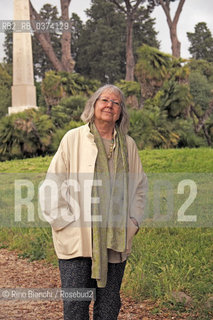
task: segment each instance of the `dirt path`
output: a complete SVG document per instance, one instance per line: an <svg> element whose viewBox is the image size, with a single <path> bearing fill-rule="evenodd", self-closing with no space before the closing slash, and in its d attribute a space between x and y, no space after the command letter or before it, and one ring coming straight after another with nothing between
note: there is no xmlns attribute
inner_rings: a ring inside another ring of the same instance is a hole
<svg viewBox="0 0 213 320"><path fill-rule="evenodd" d="M60 288L60 282L58 269L41 261L29 262L25 259L19 259L17 254L4 249L0 249L0 291L3 288L51 288ZM29 301L21 300L0 300L0 319L5 320L14 320L18 319L23 320L63 320L62 303L60 300L55 301L41 300L36 301L28 300ZM149 319L155 320L188 319L188 315L183 313L181 317L165 310L157 314L153 314L154 309L156 309L156 305L148 301L144 301L143 303L136 303L133 300L122 295L122 308L119 315L119 320L151 320ZM92 315L92 305L90 311Z"/></svg>

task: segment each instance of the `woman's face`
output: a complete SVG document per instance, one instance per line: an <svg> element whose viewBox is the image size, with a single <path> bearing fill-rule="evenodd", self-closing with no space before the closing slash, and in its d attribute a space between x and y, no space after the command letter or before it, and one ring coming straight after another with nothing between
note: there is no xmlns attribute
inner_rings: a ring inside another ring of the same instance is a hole
<svg viewBox="0 0 213 320"><path fill-rule="evenodd" d="M98 99L95 104L94 112L94 116L95 122L96 124L107 123L115 125L116 121L119 119L121 112L121 107L120 105L121 101L120 94L115 93L109 90L104 90Z"/></svg>

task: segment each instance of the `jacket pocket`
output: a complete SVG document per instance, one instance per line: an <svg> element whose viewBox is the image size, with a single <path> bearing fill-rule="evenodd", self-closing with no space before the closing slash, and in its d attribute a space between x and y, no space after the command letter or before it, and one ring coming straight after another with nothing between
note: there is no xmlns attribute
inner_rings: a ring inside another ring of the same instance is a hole
<svg viewBox="0 0 213 320"><path fill-rule="evenodd" d="M135 234L138 232L139 228L139 227L135 225L135 224L130 217L129 219L128 217L127 232L127 248L126 252L129 253L130 253L132 245L132 241Z"/></svg>
<svg viewBox="0 0 213 320"><path fill-rule="evenodd" d="M81 239L80 234L80 227L75 224L77 223L73 222L63 229L58 231L53 231L53 237L55 249L57 254L70 255L76 255L79 250L80 243Z"/></svg>

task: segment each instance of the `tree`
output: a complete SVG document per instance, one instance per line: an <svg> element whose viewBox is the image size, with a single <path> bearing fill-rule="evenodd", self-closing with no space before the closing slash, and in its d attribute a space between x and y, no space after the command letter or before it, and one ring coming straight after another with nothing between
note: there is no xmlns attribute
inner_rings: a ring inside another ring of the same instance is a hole
<svg viewBox="0 0 213 320"><path fill-rule="evenodd" d="M107 0L115 4L118 9L125 15L126 19L126 75L125 80L128 81L134 81L134 72L135 62L133 50L133 29L134 23L137 18L137 17L140 12L141 5L146 1L144 0L135 0L133 5L133 1L127 0L122 1L116 0ZM150 12L151 6L146 9Z"/></svg>
<svg viewBox="0 0 213 320"><path fill-rule="evenodd" d="M126 62L125 56L126 36L125 32L126 28L125 17L124 13L119 11L115 5L109 1L99 0L93 0L90 9L86 11L88 19L81 32L80 36L74 44L74 48L77 48L77 54L75 58L76 62L75 70L80 73L93 78L99 79L102 83L119 81L120 79L124 79L125 75ZM133 42L133 49L134 59L137 60L136 50L143 42L153 46L159 46L156 36L157 34L154 29L154 19L151 19L146 9L141 8L138 11L137 18L134 23L133 30L134 35Z"/></svg>
<svg viewBox="0 0 213 320"><path fill-rule="evenodd" d="M10 63L12 66L13 56L12 58L13 44L13 37L12 32L6 32L5 34L5 38L3 46L4 47L4 51L5 55L3 60L4 62L5 63L9 65Z"/></svg>
<svg viewBox="0 0 213 320"><path fill-rule="evenodd" d="M8 66L2 63L1 65L0 63L0 95L1 99L0 106L0 118L6 115L8 111L8 107L11 106L11 91L12 79L11 72L12 71L8 70Z"/></svg>
<svg viewBox="0 0 213 320"><path fill-rule="evenodd" d="M191 72L198 72L206 77L209 83L211 83L213 87L213 63L209 62L205 60L194 60L192 59L188 64Z"/></svg>
<svg viewBox="0 0 213 320"><path fill-rule="evenodd" d="M42 93L44 97L47 107L47 114L50 115L53 107L59 104L61 99L64 97L76 96L80 95L85 96L88 98L91 94L95 92L100 85L100 83L96 80L90 80L85 78L79 74L75 73L71 73L63 71L58 72L51 70L45 73L45 77L42 81L41 88Z"/></svg>
<svg viewBox="0 0 213 320"><path fill-rule="evenodd" d="M169 28L171 41L172 45L172 55L178 58L181 56L181 44L179 40L178 41L177 30L177 26L180 16L185 0L178 0L179 2L173 20L171 17L170 4L171 2L175 2L177 0L151 0L151 2L161 6L165 14L167 19L167 23Z"/></svg>
<svg viewBox="0 0 213 320"><path fill-rule="evenodd" d="M71 35L70 31L63 31L61 37L61 59L58 58L51 41L50 33L48 30L45 32L38 32L35 27L35 21L41 20L41 15L37 13L37 12L30 1L30 17L32 25L35 31L35 36L40 43L45 53L57 71L62 71L73 72L74 67L75 63L71 55ZM61 17L62 21L69 21L69 13L68 11L71 0L60 0L61 6L61 10L62 14Z"/></svg>
<svg viewBox="0 0 213 320"><path fill-rule="evenodd" d="M72 55L75 61L76 61L80 49L79 45L79 41L83 30L83 23L79 16L75 13L72 13L71 20L71 41ZM76 62L75 67L76 69L76 66L77 62Z"/></svg>
<svg viewBox="0 0 213 320"><path fill-rule="evenodd" d="M165 111L167 108L168 116L175 117L183 112L187 113L186 109L189 108L190 102L189 88L187 83L189 74L189 67L186 65L182 66L182 63L186 61L180 58L178 59L171 55L162 52L155 48L150 47L146 45L144 45L138 49L138 61L136 67L136 74L141 86L141 95L142 99L141 104L142 108L146 99L153 98L160 89L162 96L160 100L164 101L162 105Z"/></svg>
<svg viewBox="0 0 213 320"><path fill-rule="evenodd" d="M42 86L41 87L42 93L45 99L45 101L47 105L47 114L49 115L51 114L51 110L53 106L58 104L62 97L65 96L65 93L63 89L61 76L57 74L52 70L51 70L47 72L46 71L45 77L42 82Z"/></svg>
<svg viewBox="0 0 213 320"><path fill-rule="evenodd" d="M49 70L54 69L54 65L53 64L47 55L44 51L35 33L34 32L32 39L33 56L34 66L34 72L35 76L37 76L41 78L44 78L45 74L45 72ZM41 9L39 13L41 20L46 20L50 22L59 20L59 16L58 11L56 7L49 4L45 4ZM51 32L49 35L49 39L56 55L59 60L61 56L61 36L60 34L55 32Z"/></svg>
<svg viewBox="0 0 213 320"><path fill-rule="evenodd" d="M124 16L115 11L113 4L102 0L93 0L91 8L85 11L89 19L84 26L80 37L77 43L78 51L76 58L76 71L91 78L95 78L99 80L103 83L109 82L113 82L123 77L125 66L124 68L125 54L125 49L124 45L125 41L122 34L125 27Z"/></svg>
<svg viewBox="0 0 213 320"><path fill-rule="evenodd" d="M136 71L135 69L136 76L141 86L141 108L144 104L144 101L149 98L153 98L156 93L162 85L165 79L168 78L169 69L171 68L171 56L162 52L155 48L146 45L142 45L137 51L138 55L138 61L136 65Z"/></svg>
<svg viewBox="0 0 213 320"><path fill-rule="evenodd" d="M178 144L179 136L175 133L172 122L168 121L166 112L161 110L160 109L155 101L148 101L147 105L141 110L130 110L130 128L129 133L134 139L139 149L150 148L172 148Z"/></svg>
<svg viewBox="0 0 213 320"><path fill-rule="evenodd" d="M138 9L138 13L133 26L133 50L135 61L136 63L137 61L137 55L136 53L138 48L145 44L149 46L154 47L159 49L160 45L159 41L157 39L157 33L154 28L155 23L155 19L151 18L150 17L150 12L142 7Z"/></svg>
<svg viewBox="0 0 213 320"><path fill-rule="evenodd" d="M203 61L203 65L201 69L201 61L200 59L199 64L195 62L194 66L198 65L200 67L195 70L192 70L189 78L190 82L190 91L193 98L193 103L191 106L191 115L194 120L194 124L195 132L198 133L202 130L209 146L212 145L210 134L212 133L208 132L207 123L210 121L210 127L212 127L213 123L210 119L212 118L213 112L213 102L212 93L213 81L210 81L211 77L209 71L213 71L213 68L212 70L208 68L208 77L205 75L206 71L207 64L211 65L205 61Z"/></svg>
<svg viewBox="0 0 213 320"><path fill-rule="evenodd" d="M43 78L46 71L50 70L55 68L48 56L44 51L39 41L36 36L36 32L32 36L33 59L34 65L34 75ZM41 20L50 21L48 22L55 21L59 21L59 15L56 7L49 4L45 4L40 10L39 15ZM12 64L13 56L13 36L12 32L7 32L4 43L4 49L5 55L4 62L8 64ZM49 33L49 40L56 55L59 60L61 57L61 34L54 32Z"/></svg>
<svg viewBox="0 0 213 320"><path fill-rule="evenodd" d="M201 59L206 60L210 62L213 62L213 38L211 32L208 28L205 22L201 22L196 25L194 29L194 33L187 32L187 37L191 44L189 48L189 51L194 59Z"/></svg>

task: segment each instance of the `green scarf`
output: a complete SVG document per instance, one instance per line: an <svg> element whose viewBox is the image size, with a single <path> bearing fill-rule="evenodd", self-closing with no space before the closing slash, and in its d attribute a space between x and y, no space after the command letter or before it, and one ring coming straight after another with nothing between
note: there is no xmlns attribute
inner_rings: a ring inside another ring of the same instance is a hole
<svg viewBox="0 0 213 320"><path fill-rule="evenodd" d="M115 139L116 147L114 153L114 171L112 185L111 183L107 156L102 139L93 122L90 126L91 131L94 136L94 140L98 149L98 153L95 166L94 180L101 180L102 184L101 186L93 186L92 193L92 197L99 198L100 200L98 204L92 204L92 242L93 246L92 255L92 278L96 278L98 287L105 287L107 282L108 262L108 253L107 249L111 249L118 252L124 252L126 248L127 213L128 203L128 158L126 140L125 136L120 132L119 128L116 128L117 135ZM97 216L101 217L101 222L97 220Z"/></svg>

